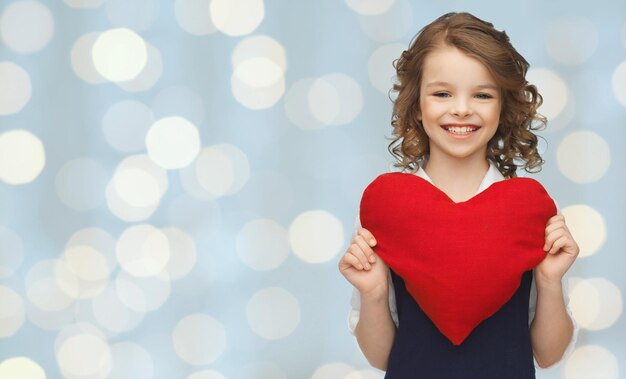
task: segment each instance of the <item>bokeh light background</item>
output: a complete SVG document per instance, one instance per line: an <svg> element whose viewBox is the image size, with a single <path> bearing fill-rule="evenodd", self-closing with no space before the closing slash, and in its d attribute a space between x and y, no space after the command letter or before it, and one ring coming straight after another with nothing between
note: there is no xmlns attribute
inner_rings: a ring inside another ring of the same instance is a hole
<svg viewBox="0 0 626 379"><path fill-rule="evenodd" d="M44 378L333 379L382 378L382 373L368 367L346 325L351 287L338 273L336 263L349 241L362 190L378 174L389 171L392 158L387 151L391 105L388 95L394 73L391 64L420 28L448 10L468 10L506 30L517 48L533 65L528 79L539 87L546 101L541 110L550 120L540 149L548 163L537 177L558 202L582 251L570 274L571 306L582 328L575 353L562 366L539 373L539 378L626 378L626 323L622 308L626 282L625 222L626 60L626 4L623 0L483 2L383 0L264 1L260 0L2 0L0 10L0 378Z"/></svg>

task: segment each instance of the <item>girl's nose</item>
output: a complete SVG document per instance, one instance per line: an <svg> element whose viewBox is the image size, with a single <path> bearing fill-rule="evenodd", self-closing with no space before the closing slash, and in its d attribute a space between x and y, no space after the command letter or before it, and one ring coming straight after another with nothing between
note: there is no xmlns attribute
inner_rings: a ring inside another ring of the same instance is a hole
<svg viewBox="0 0 626 379"><path fill-rule="evenodd" d="M459 117L464 117L470 115L472 112L468 100L460 97L457 97L453 104L451 111L452 114Z"/></svg>

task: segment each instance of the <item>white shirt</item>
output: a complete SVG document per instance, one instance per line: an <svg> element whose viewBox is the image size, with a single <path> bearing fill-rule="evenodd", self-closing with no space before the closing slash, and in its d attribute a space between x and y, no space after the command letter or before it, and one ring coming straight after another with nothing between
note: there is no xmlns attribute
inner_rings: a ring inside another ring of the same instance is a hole
<svg viewBox="0 0 626 379"><path fill-rule="evenodd" d="M579 327L573 316L569 306L568 285L568 280L566 275L562 280L563 295L565 302L567 312L573 324L573 333L572 338L560 361L544 369L551 368L563 362L570 356L574 349L578 334ZM349 329L353 335L360 316L360 292L354 287L351 302L351 308L348 318ZM494 183L505 179L494 163L490 161L490 166L481 183L480 184L476 194L480 193ZM397 327L399 325L398 316L396 307L395 292L390 273L389 278L389 306L392 318ZM537 290L535 280L533 280L530 291L529 310L529 327L535 315L537 298ZM425 171L420 167L416 173L416 175L432 183ZM353 238L361 227L360 221L358 213L352 237ZM536 359L534 359L535 369L542 370L538 365Z"/></svg>

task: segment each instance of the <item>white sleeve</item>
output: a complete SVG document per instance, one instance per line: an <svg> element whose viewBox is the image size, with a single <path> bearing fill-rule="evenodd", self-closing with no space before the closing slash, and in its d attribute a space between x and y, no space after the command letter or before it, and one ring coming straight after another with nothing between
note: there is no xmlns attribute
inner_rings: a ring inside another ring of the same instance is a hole
<svg viewBox="0 0 626 379"><path fill-rule="evenodd" d="M350 332L353 334L360 317L361 301L359 291L354 287L350 302L351 308L348 317L348 324ZM395 292L392 281L391 275L389 272L389 295L388 299L391 316L397 328L399 324L396 305ZM351 239L352 240L361 227L359 215L357 215Z"/></svg>
<svg viewBox="0 0 626 379"><path fill-rule="evenodd" d="M545 368L541 368L533 357L535 367L538 371L551 369L566 361L573 352L575 347L579 331L579 326L575 319L569 306L569 296L568 291L569 287L568 280L568 274L566 273L562 279L561 285L562 283L563 298L566 306L566 310L573 325L573 331L571 340L560 360L553 364ZM533 280L531 286L529 304L529 327L534 317L536 312L537 292L536 283L533 276ZM555 200L555 204L557 208L557 213L560 213L558 204ZM534 269L533 274L534 276Z"/></svg>

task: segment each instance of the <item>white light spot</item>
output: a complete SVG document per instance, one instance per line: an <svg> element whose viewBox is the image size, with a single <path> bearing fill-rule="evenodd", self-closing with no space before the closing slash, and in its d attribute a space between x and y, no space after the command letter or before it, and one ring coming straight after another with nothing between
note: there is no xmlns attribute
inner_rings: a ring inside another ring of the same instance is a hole
<svg viewBox="0 0 626 379"><path fill-rule="evenodd" d="M64 0L65 3L69 6L75 8L97 8L101 6L104 2L106 0Z"/></svg>
<svg viewBox="0 0 626 379"><path fill-rule="evenodd" d="M131 276L121 271L115 281L115 285L118 296L124 305L136 312L140 313L153 311L159 309L167 300L171 293L171 283L166 274L162 274L157 277L148 277L140 278Z"/></svg>
<svg viewBox="0 0 626 379"><path fill-rule="evenodd" d="M142 37L130 29L122 28L118 28L105 31L99 35L93 45L92 54L94 65L98 73L110 81L119 82L131 80L138 76L144 68L147 61L147 49L146 44Z"/></svg>
<svg viewBox="0 0 626 379"><path fill-rule="evenodd" d="M279 67L283 73L287 67L287 59L285 49L280 42L266 35L255 35L246 38L240 41L235 48L232 54L232 66L236 67L244 62L254 58L264 58L269 60Z"/></svg>
<svg viewBox="0 0 626 379"><path fill-rule="evenodd" d="M140 73L133 79L128 81L118 82L114 83L127 92L138 92L150 90L155 85L162 75L163 71L163 64L160 51L152 45L146 42L147 56L146 64Z"/></svg>
<svg viewBox="0 0 626 379"><path fill-rule="evenodd" d="M292 85L287 93L284 101L286 114L291 122L301 129L310 130L320 129L325 127L313 114L310 106L309 105L309 94L314 83L316 83L316 80L308 78L297 81Z"/></svg>
<svg viewBox="0 0 626 379"><path fill-rule="evenodd" d="M577 204L563 208L562 213L565 217L568 227L572 235L575 239L580 248L579 257L587 257L596 254L606 241L606 224L602 215L592 207L582 204Z"/></svg>
<svg viewBox="0 0 626 379"><path fill-rule="evenodd" d="M623 309L623 298L619 288L605 278L593 278L578 282L573 288L570 295L570 304L576 320L582 327L591 330L600 330L609 328L618 320L622 313Z"/></svg>
<svg viewBox="0 0 626 379"><path fill-rule="evenodd" d="M172 339L175 350L178 356L186 362L192 365L206 365L215 362L225 350L226 342L226 335L225 330L221 323L209 315L200 313L197 313L186 316L178 322L172 333Z"/></svg>
<svg viewBox="0 0 626 379"><path fill-rule="evenodd" d="M155 276L162 272L167 264L170 257L170 249L168 239L166 235L158 229L148 224L142 224L128 227L119 238L116 247L116 256L121 267L130 274L137 277Z"/></svg>
<svg viewBox="0 0 626 379"><path fill-rule="evenodd" d="M391 7L394 4L395 0L346 0L347 5L353 10L357 13L361 15L375 15L382 14L388 11Z"/></svg>
<svg viewBox="0 0 626 379"><path fill-rule="evenodd" d="M92 247L88 246L74 246L68 248L64 251L63 258L68 269L80 279L90 281L96 281L108 279L111 270L105 257L98 251Z"/></svg>
<svg viewBox="0 0 626 379"><path fill-rule="evenodd" d="M43 310L34 305L29 302L26 302L26 313L27 317L32 324L45 331L56 331L73 322L76 320L76 308L72 306L56 311Z"/></svg>
<svg viewBox="0 0 626 379"><path fill-rule="evenodd" d="M88 158L78 158L63 165L57 174L55 182L57 194L63 203L72 209L82 211L96 209L104 202L104 191L107 181L107 174L104 168L99 163L92 159Z"/></svg>
<svg viewBox="0 0 626 379"><path fill-rule="evenodd" d="M233 95L238 102L247 108L254 110L257 110L270 108L277 103L285 92L285 83L284 76L280 76L279 79L269 86L261 87L254 87L242 82L234 73L231 79L231 87Z"/></svg>
<svg viewBox="0 0 626 379"><path fill-rule="evenodd" d="M617 358L608 350L602 346L594 345L585 345L577 348L572 354L566 363L564 369L565 378L570 379L587 379L591 378L614 379L619 379L619 366Z"/></svg>
<svg viewBox="0 0 626 379"><path fill-rule="evenodd" d="M130 168L116 171L113 177L113 188L121 200L134 207L146 207L157 204L160 200L161 196L160 189L157 180L149 173L143 170Z"/></svg>
<svg viewBox="0 0 626 379"><path fill-rule="evenodd" d="M239 191L247 181L250 173L248 160L246 155L241 150L234 146L229 144L218 144L206 148L202 150L195 162L195 172L197 177L197 181L204 190L214 197L227 195L231 195Z"/></svg>
<svg viewBox="0 0 626 379"><path fill-rule="evenodd" d="M154 363L152 357L143 347L136 343L132 342L120 342L110 346L112 361L112 369L107 378L112 379L134 378L149 379L153 377L154 373Z"/></svg>
<svg viewBox="0 0 626 379"><path fill-rule="evenodd" d="M326 75L315 81L312 86L308 95L311 112L318 120L327 125L344 125L353 121L356 116L360 113L363 107L363 96L359 85L355 80L344 74L337 74Z"/></svg>
<svg viewBox="0 0 626 379"><path fill-rule="evenodd" d="M118 27L125 27L139 31L144 31L150 28L159 15L160 5L159 1L155 0L135 0L131 1L123 0L107 0L105 4L105 8L107 16L111 24Z"/></svg>
<svg viewBox="0 0 626 379"><path fill-rule="evenodd" d="M24 303L18 293L17 293L10 288L5 286L0 286L0 339L14 335L21 327L25 319Z"/></svg>
<svg viewBox="0 0 626 379"><path fill-rule="evenodd" d="M185 118L195 125L199 125L203 123L205 112L203 98L196 92L186 87L180 86L176 86L161 90L156 96L151 106L156 119L160 119L170 116L176 116Z"/></svg>
<svg viewBox="0 0 626 379"><path fill-rule="evenodd" d="M31 98L31 82L30 77L24 69L13 62L4 61L0 63L0 116L13 114L21 111Z"/></svg>
<svg viewBox="0 0 626 379"><path fill-rule="evenodd" d="M93 84L103 83L107 81L104 77L99 74L94 65L92 57L92 51L93 45L100 35L100 32L91 32L83 35L76 40L73 45L70 53L70 57L72 68L75 73L79 78L88 83Z"/></svg>
<svg viewBox="0 0 626 379"><path fill-rule="evenodd" d="M281 79L283 75L283 71L281 67L273 61L264 57L254 57L240 62L236 67L234 71L234 76L244 84L254 88L269 87Z"/></svg>
<svg viewBox="0 0 626 379"><path fill-rule="evenodd" d="M79 333L71 336L60 342L56 354L57 363L63 374L68 375L75 375L79 376L96 375L101 374L104 378L110 372L111 366L111 352L106 341L96 334L88 333Z"/></svg>
<svg viewBox="0 0 626 379"><path fill-rule="evenodd" d="M269 287L261 290L255 293L248 302L246 308L246 312L248 323L253 331L260 336L267 339L278 339L287 337L293 332L300 322L300 307L298 301L291 293L284 289L279 287Z"/></svg>
<svg viewBox="0 0 626 379"><path fill-rule="evenodd" d="M568 135L562 140L557 149L557 160L560 171L570 180L577 183L589 183L597 181L603 177L609 168L611 161L611 157L609 144L599 135L591 131L577 131Z"/></svg>
<svg viewBox="0 0 626 379"><path fill-rule="evenodd" d="M386 96L392 88L396 75L396 71L393 65L393 61L399 58L400 54L404 51L405 47L403 44L396 43L392 44L384 45L375 50L370 57L368 63L368 76L370 81L375 88Z"/></svg>
<svg viewBox="0 0 626 379"><path fill-rule="evenodd" d="M57 266L58 260L54 259L40 261L33 265L27 273L25 283L25 288L28 299L32 304L41 310L48 311L57 311L65 309L71 306L74 302L74 298L69 295L65 289L70 289L72 294L77 293L78 283L76 278L70 275L66 275L57 281Z"/></svg>
<svg viewBox="0 0 626 379"><path fill-rule="evenodd" d="M583 18L571 18L567 19L560 19L556 21L546 30L545 43L546 48L551 57L561 64L568 65L579 65L589 60L596 50L598 43L598 33L594 24L588 20Z"/></svg>
<svg viewBox="0 0 626 379"><path fill-rule="evenodd" d="M527 77L528 82L535 85L543 98L543 103L537 112L539 112L550 120L556 118L565 108L569 100L568 97L568 89L563 80L555 73L547 69L543 69L542 68L529 70Z"/></svg>
<svg viewBox="0 0 626 379"><path fill-rule="evenodd" d="M100 252L105 259L108 267L112 270L118 264L115 255L115 239L108 233L102 229L96 228L84 228L77 231L71 236L66 244L66 249L67 249L79 246L88 246Z"/></svg>
<svg viewBox="0 0 626 379"><path fill-rule="evenodd" d="M22 242L19 236L13 230L3 226L0 226L0 278L7 278L14 274L21 265L24 258L24 252Z"/></svg>
<svg viewBox="0 0 626 379"><path fill-rule="evenodd" d="M617 100L622 106L626 107L626 61L622 61L618 66L613 73L611 80L613 91Z"/></svg>
<svg viewBox="0 0 626 379"><path fill-rule="evenodd" d="M8 5L0 17L0 35L4 44L17 53L31 53L36 52L45 47L52 37L54 30L54 21L52 15L49 9L38 1L23 0L14 2Z"/></svg>
<svg viewBox="0 0 626 379"><path fill-rule="evenodd" d="M264 18L265 12L263 0L212 0L210 4L210 13L211 19L216 28L225 34L232 36L239 36L248 34L255 30L260 24Z"/></svg>
<svg viewBox="0 0 626 379"><path fill-rule="evenodd" d="M180 279L186 276L192 269L196 261L196 249L194 240L185 232L177 228L171 227L162 229L162 232L168 237L170 251L175 252L169 256L170 258L165 269L169 275L170 279Z"/></svg>
<svg viewBox="0 0 626 379"><path fill-rule="evenodd" d="M290 248L287 230L274 221L269 219L258 219L248 223L242 228L237 237L236 244L236 250L239 257L245 264L254 269L263 271L275 269L282 264L289 254Z"/></svg>
<svg viewBox="0 0 626 379"><path fill-rule="evenodd" d="M211 0L175 0L175 14L177 22L182 29L191 34L196 35L207 35L215 32L216 29L211 20L210 13L210 6Z"/></svg>
<svg viewBox="0 0 626 379"><path fill-rule="evenodd" d="M313 379L345 378L356 370L354 368L344 363L337 362L333 363L326 364L316 369L310 379Z"/></svg>
<svg viewBox="0 0 626 379"><path fill-rule="evenodd" d="M383 379L383 375L382 375L378 372L368 369L364 369L362 370L356 370L351 373L347 376L346 375L344 379Z"/></svg>
<svg viewBox="0 0 626 379"><path fill-rule="evenodd" d="M295 255L307 263L322 263L332 260L342 249L344 242L344 231L343 226L339 220L333 215L328 212L321 210L315 210L302 213L296 217L289 228L289 236L292 249Z"/></svg>
<svg viewBox="0 0 626 379"><path fill-rule="evenodd" d="M138 312L131 309L124 304L113 287L109 286L96 297L92 299L92 309L95 320L103 327L114 333L121 333L130 331L136 328L142 321L144 317L144 312Z"/></svg>
<svg viewBox="0 0 626 379"><path fill-rule="evenodd" d="M0 363L0 377L10 379L46 379L46 375L44 370L38 363L27 357L19 356L21 357L13 357L5 360Z"/></svg>
<svg viewBox="0 0 626 379"><path fill-rule="evenodd" d="M0 169L0 180L10 184L16 185L29 183L36 179L44 168L46 162L44 146L39 138L28 131L19 129L13 130L0 134Z"/></svg>
<svg viewBox="0 0 626 379"><path fill-rule="evenodd" d="M409 32L414 32L415 27L412 6L407 0L396 0L384 13L365 16L360 16L359 20L361 28L366 35L371 39L375 41L385 43L400 40ZM376 0L369 0L368 3L374 3ZM389 0L382 1L383 5ZM382 2L375 2L377 4Z"/></svg>
<svg viewBox="0 0 626 379"><path fill-rule="evenodd" d="M214 370L205 370L197 372L196 372L188 376L187 379L227 379L225 376L218 372Z"/></svg>
<svg viewBox="0 0 626 379"><path fill-rule="evenodd" d="M191 123L187 120L181 117L168 117L159 120L154 123L146 135L146 146L148 155L156 164L165 169L177 169L182 168L190 164L196 157L200 150L200 137L196 126Z"/></svg>
<svg viewBox="0 0 626 379"><path fill-rule="evenodd" d="M113 104L107 111L103 118L102 122L103 132L106 140L112 147L122 152L136 152L145 149L145 137L150 127L155 121L154 116L150 108L141 102L134 100L127 100Z"/></svg>

